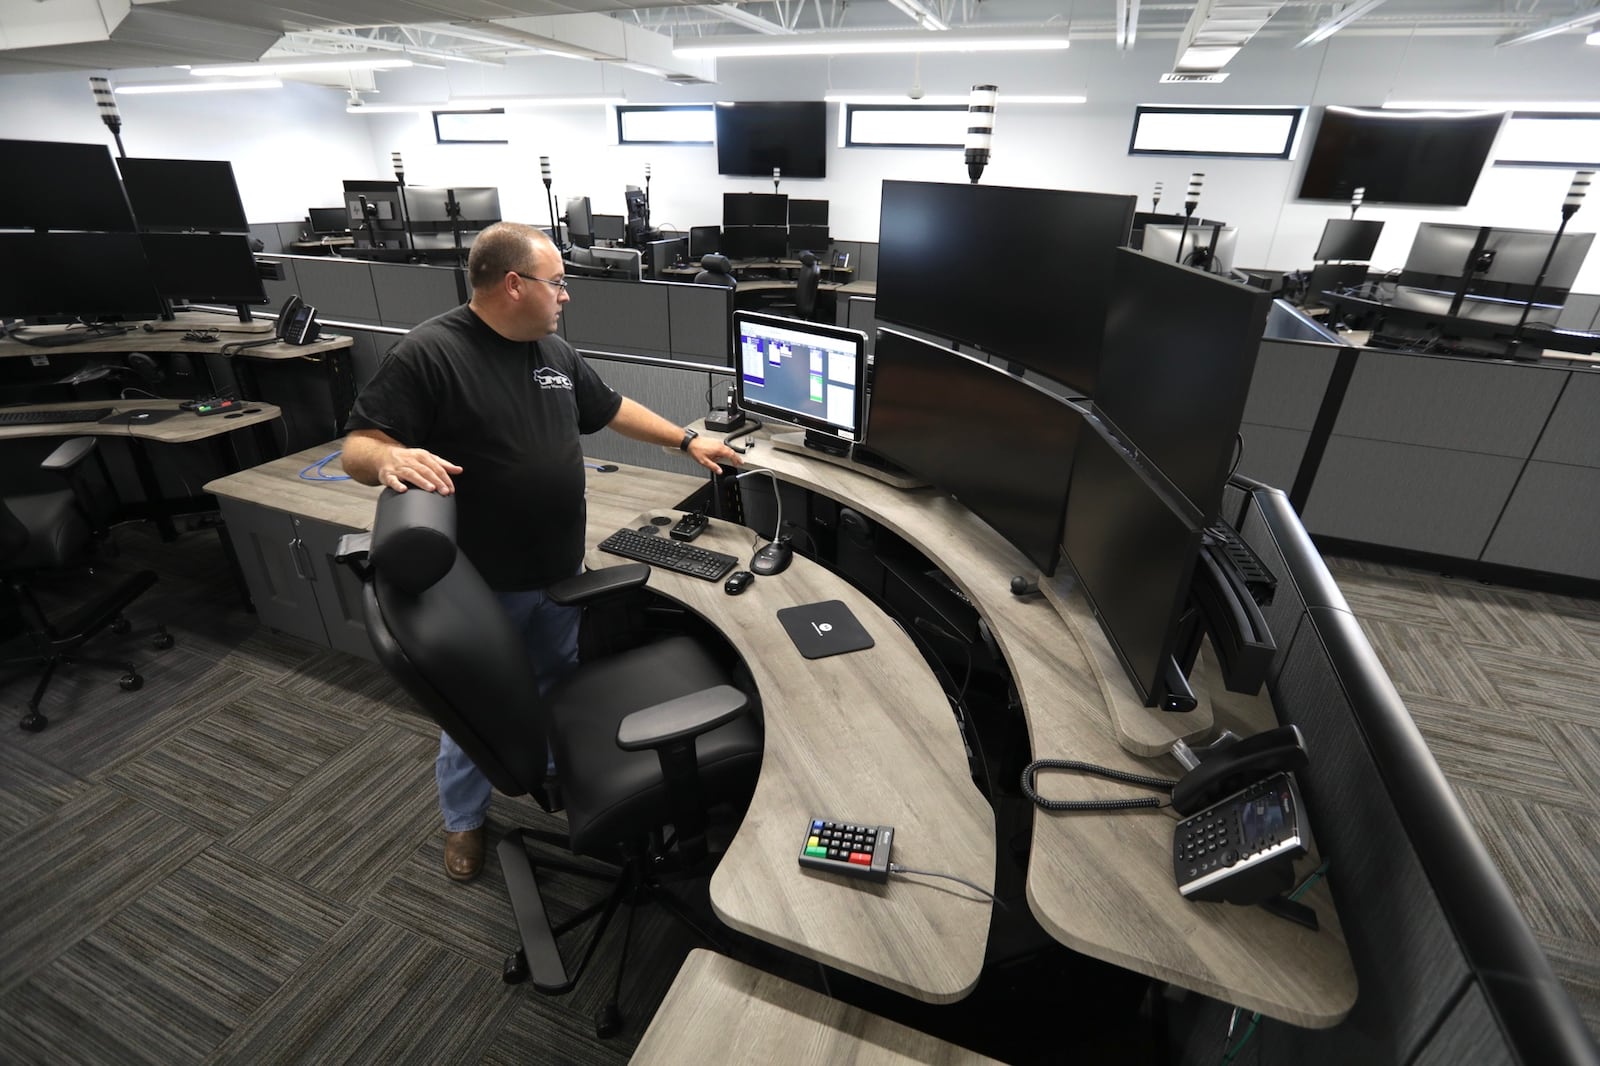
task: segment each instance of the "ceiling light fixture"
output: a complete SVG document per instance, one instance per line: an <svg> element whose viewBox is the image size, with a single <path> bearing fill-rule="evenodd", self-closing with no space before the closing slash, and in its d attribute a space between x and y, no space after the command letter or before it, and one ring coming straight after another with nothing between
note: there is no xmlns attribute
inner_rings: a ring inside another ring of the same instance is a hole
<svg viewBox="0 0 1600 1066"><path fill-rule="evenodd" d="M1564 33L1570 30L1600 22L1600 7L1593 7L1580 14L1564 18L1527 32L1497 41L1496 48L1533 42Z"/></svg>
<svg viewBox="0 0 1600 1066"><path fill-rule="evenodd" d="M455 98L445 101L432 102L369 104L352 103L345 108L346 112L352 114L430 113L436 111L473 111L518 110L545 107L572 107L594 105L621 105L627 102L625 97L618 95L595 95L591 96L545 97L487 97Z"/></svg>
<svg viewBox="0 0 1600 1066"><path fill-rule="evenodd" d="M947 31L951 28L920 0L889 0L892 6L908 16L922 28L931 31Z"/></svg>
<svg viewBox="0 0 1600 1066"><path fill-rule="evenodd" d="M283 88L283 83L277 78L246 79L166 83L124 83L116 85L113 90L116 95L163 94L268 89Z"/></svg>
<svg viewBox="0 0 1600 1066"><path fill-rule="evenodd" d="M695 44L674 45L673 54L679 58L716 58L899 53L1059 51L1069 47L1070 41L1064 33L1039 34L958 32L916 35L871 32L849 33L821 33L780 37L727 36L719 41L699 38Z"/></svg>
<svg viewBox="0 0 1600 1066"><path fill-rule="evenodd" d="M384 70L426 65L402 56L361 57L352 55L314 58L276 59L249 64L195 66L190 69L191 75L201 77L251 77L332 70Z"/></svg>
<svg viewBox="0 0 1600 1066"><path fill-rule="evenodd" d="M908 100L904 94L831 93L824 96L824 102L831 103L869 104L887 103L902 104L910 109L920 105L968 105L971 95L937 94L928 94L914 101ZM1079 95L1014 95L1001 93L1000 99L1006 106L1021 105L1070 105L1087 103L1087 97Z"/></svg>
<svg viewBox="0 0 1600 1066"><path fill-rule="evenodd" d="M1319 43L1337 33L1385 2L1385 0L1361 0L1344 8L1336 14L1318 25L1293 47L1300 48Z"/></svg>
<svg viewBox="0 0 1600 1066"><path fill-rule="evenodd" d="M1600 101L1487 101L1397 100L1386 102L1380 106L1386 110L1438 111L1453 113L1470 112L1600 113Z"/></svg>

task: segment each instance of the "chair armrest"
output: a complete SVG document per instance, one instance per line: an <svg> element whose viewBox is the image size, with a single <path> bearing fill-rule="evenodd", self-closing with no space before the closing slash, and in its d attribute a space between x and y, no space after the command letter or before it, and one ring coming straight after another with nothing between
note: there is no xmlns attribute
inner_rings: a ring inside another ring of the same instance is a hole
<svg viewBox="0 0 1600 1066"><path fill-rule="evenodd" d="M630 563L589 571L561 581L546 588L545 593L550 600L564 606L581 605L607 595L636 588L645 584L650 574L650 566L644 563Z"/></svg>
<svg viewBox="0 0 1600 1066"><path fill-rule="evenodd" d="M731 721L747 709L750 697L731 686L720 685L632 712L618 724L617 745L624 750L635 751L659 747L707 732Z"/></svg>
<svg viewBox="0 0 1600 1066"><path fill-rule="evenodd" d="M91 435L67 439L50 453L41 463L40 469L58 473L68 473L93 452L97 443Z"/></svg>

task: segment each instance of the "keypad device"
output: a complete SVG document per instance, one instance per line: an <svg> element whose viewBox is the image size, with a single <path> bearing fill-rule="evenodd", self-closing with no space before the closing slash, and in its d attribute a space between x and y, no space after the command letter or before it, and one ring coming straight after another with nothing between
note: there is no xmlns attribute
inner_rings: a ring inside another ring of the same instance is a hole
<svg viewBox="0 0 1600 1066"><path fill-rule="evenodd" d="M887 880L894 832L890 826L872 826L818 818L809 821L799 857L799 864L804 867L879 882Z"/></svg>

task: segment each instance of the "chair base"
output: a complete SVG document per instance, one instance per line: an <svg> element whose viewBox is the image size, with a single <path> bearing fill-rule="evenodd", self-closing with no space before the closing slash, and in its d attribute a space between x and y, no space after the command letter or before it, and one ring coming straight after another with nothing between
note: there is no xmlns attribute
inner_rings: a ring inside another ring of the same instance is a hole
<svg viewBox="0 0 1600 1066"><path fill-rule="evenodd" d="M535 989L546 994L563 994L573 988L595 954L619 906L626 901L628 908L613 988L596 1015L596 1035L604 1040L621 1030L623 1019L618 1005L634 913L646 903L656 903L723 954L731 953L718 936L708 930L649 870L654 866L649 850L629 858L620 866L612 865L599 869L557 857L540 856L536 864L528 849L529 838L566 852L566 841L561 835L526 829L512 829L496 846L522 945L508 957L502 976L505 983L518 983L531 978ZM534 874L535 866L598 880L610 880L612 885L606 896L557 924L550 923ZM575 967L570 973L557 944L558 938L591 922L595 923Z"/></svg>

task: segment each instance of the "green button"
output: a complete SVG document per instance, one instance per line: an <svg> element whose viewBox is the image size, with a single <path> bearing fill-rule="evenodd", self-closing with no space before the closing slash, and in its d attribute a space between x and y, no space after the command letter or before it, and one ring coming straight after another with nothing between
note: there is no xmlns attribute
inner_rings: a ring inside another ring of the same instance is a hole
<svg viewBox="0 0 1600 1066"><path fill-rule="evenodd" d="M828 853L825 847L809 847L805 848L805 854L815 857L826 858Z"/></svg>

